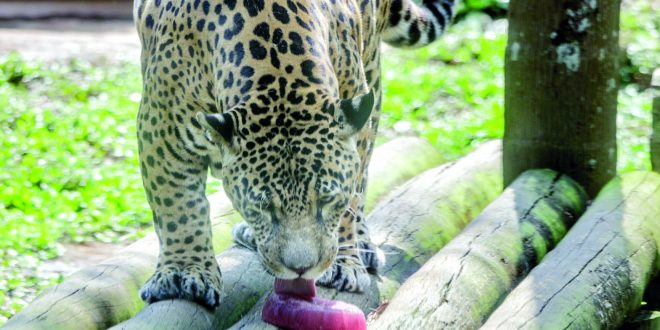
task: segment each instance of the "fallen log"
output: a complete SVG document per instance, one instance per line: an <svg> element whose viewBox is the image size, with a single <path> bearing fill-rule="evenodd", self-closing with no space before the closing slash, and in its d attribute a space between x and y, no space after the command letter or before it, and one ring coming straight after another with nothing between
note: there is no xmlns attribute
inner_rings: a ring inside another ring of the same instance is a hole
<svg viewBox="0 0 660 330"><path fill-rule="evenodd" d="M369 179L367 189L368 193L365 199L365 213L370 212L382 198L395 187L403 183L418 174L428 169L432 168L446 161L444 158L430 143L419 143L419 138L413 137L403 137L391 141L375 149L373 153L369 168ZM414 149L409 147L413 144L417 145ZM387 162L378 160L387 159ZM392 171L391 168L396 168L396 171Z"/></svg>
<svg viewBox="0 0 660 330"><path fill-rule="evenodd" d="M116 325L109 329L169 330L224 329L240 318L248 310L262 297L263 293L271 289L274 278L264 270L257 256L253 251L238 246L234 246L220 253L217 259L223 272L223 279L224 285L221 300L221 304L213 313L199 305L183 300L170 300L157 302L146 306L134 317Z"/></svg>
<svg viewBox="0 0 660 330"><path fill-rule="evenodd" d="M523 278L564 235L584 210L587 197L583 189L572 179L550 170L531 170L522 174L491 204L455 238L444 247L402 285L385 309L370 325L370 329L477 329L518 281Z"/></svg>
<svg viewBox="0 0 660 330"><path fill-rule="evenodd" d="M627 315L631 315L639 307L643 293L652 275L660 270L660 186L660 175L652 172L631 172L616 178L605 186L591 206L564 238L545 258L508 296L483 325L483 329L617 329Z"/></svg>
<svg viewBox="0 0 660 330"><path fill-rule="evenodd" d="M98 264L84 268L67 277L64 281L43 291L35 300L11 318L0 329L16 329L20 330L35 329L65 330L72 329L105 329L136 314L144 305L138 294L139 289L154 271L158 249L158 240L154 233L130 245L112 257ZM222 194L214 194L208 198L212 205L211 216L214 220L214 234L219 233L214 238L214 246L223 245L231 238L218 232L220 228L231 227L230 223L236 222L229 200Z"/></svg>
<svg viewBox="0 0 660 330"><path fill-rule="evenodd" d="M318 288L318 295L325 298L347 301L360 307L366 314L378 307L383 301L389 299L406 279L417 270L439 249L451 239L489 203L498 196L502 189L501 166L501 145L499 141L487 143L469 155L455 162L428 171L414 178L395 190L384 199L366 219L374 242L386 254L386 263L381 276L372 276L371 286L362 294L346 293L324 288ZM261 311L269 289L251 310L244 310L245 315L229 329L276 329L261 321ZM226 322L218 328L225 328ZM221 314L217 318L221 319L225 316Z"/></svg>
<svg viewBox="0 0 660 330"><path fill-rule="evenodd" d="M105 329L137 314L145 306L138 296L138 290L154 271L158 249L158 240L154 233L130 245L111 258L97 265L87 267L69 276L61 283L47 289L32 302L3 325L1 329ZM396 139L382 145L375 150L372 164L389 164L388 171L379 170L381 165L376 166L371 175L373 191L368 192L368 199L377 200L384 193L394 188L398 181L389 177L409 178L432 166L439 164L442 158L439 153L425 140L418 138L405 138L402 140ZM242 219L233 209L231 203L222 192L209 196L213 229L213 243L215 251L221 251L232 245L231 227ZM240 258L232 252L230 260L223 264L223 258L220 258L223 274L228 264L236 263ZM404 144L406 150L405 157L410 161L409 165L398 160ZM256 302L261 295L262 290L252 302ZM177 303L176 308L187 307Z"/></svg>

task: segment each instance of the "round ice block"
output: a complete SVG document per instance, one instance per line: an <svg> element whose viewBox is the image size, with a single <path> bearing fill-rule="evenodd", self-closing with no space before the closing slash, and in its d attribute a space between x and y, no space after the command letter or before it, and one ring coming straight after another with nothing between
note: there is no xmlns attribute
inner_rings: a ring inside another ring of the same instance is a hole
<svg viewBox="0 0 660 330"><path fill-rule="evenodd" d="M266 322L284 328L296 330L366 330L366 321L363 313L359 308L354 305L343 302L314 297L306 299L296 297L284 294L272 293L267 299L262 311L262 319Z"/></svg>

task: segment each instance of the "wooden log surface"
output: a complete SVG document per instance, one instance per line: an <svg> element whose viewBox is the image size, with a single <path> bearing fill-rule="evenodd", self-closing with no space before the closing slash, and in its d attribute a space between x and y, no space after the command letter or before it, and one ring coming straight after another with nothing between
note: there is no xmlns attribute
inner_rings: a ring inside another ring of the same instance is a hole
<svg viewBox="0 0 660 330"><path fill-rule="evenodd" d="M445 160L442 154L435 150L431 144L425 143L418 143L419 138L413 137L403 137L391 141L384 145L375 149L369 167L369 178L367 188L368 193L365 199L365 213L370 212L382 198L386 196L392 189L418 174L426 170L436 166L444 162ZM410 148L409 145L416 145L416 148ZM395 171L390 170L392 167L398 169ZM379 161L383 159L387 159L387 161Z"/></svg>
<svg viewBox="0 0 660 330"><path fill-rule="evenodd" d="M374 242L386 254L386 264L380 276L372 276L372 285L363 294L352 294L319 287L318 296L350 302L361 308L366 314L374 310L385 300L390 298L404 281L451 239L489 203L499 195L502 189L501 166L501 145L498 141L485 144L469 155L455 162L428 171L409 181L387 196L366 219ZM229 329L276 329L261 321L261 311L269 289L254 307Z"/></svg>
<svg viewBox="0 0 660 330"><path fill-rule="evenodd" d="M406 281L389 302L386 309L369 325L369 329L478 329L497 305L519 280L523 278L564 235L585 209L587 196L583 189L572 179L550 170L532 170L524 173L455 238L444 247L419 270Z"/></svg>
<svg viewBox="0 0 660 330"><path fill-rule="evenodd" d="M660 271L660 175L652 172L631 172L616 178L606 185L593 203L560 243L545 258L507 297L484 324L483 329L616 329L627 315L631 315L639 307L644 290L653 274Z"/></svg>
<svg viewBox="0 0 660 330"><path fill-rule="evenodd" d="M154 271L158 249L158 239L153 233L127 247L111 258L97 265L87 267L67 277L63 282L45 290L31 303L10 319L0 328L5 329L105 329L137 314L145 306L138 296L138 290ZM409 178L432 166L439 164L442 158L439 152L426 141L419 138L405 138L391 141L378 147L374 153L372 164L391 164L388 171L374 170L371 177L374 182L369 188L375 187L372 192L367 192L370 199L377 200L384 193L394 188L399 180L390 180L390 175ZM231 234L231 227L241 219L223 192L209 196L213 229L214 251L221 251L232 245ZM247 254L233 250L219 258L224 275L226 268L245 258L253 258L252 254ZM410 164L403 164L398 159L405 143L407 152L404 156L410 160ZM399 167L404 165L403 174L399 174ZM185 308L184 304L175 304L177 308ZM225 275L226 281L233 275Z"/></svg>

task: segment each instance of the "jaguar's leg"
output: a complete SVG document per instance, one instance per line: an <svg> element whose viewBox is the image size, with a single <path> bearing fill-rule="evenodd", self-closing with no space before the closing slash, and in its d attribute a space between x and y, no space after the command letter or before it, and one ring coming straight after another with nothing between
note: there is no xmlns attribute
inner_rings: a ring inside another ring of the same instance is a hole
<svg viewBox="0 0 660 330"><path fill-rule="evenodd" d="M367 270L378 274L385 263L385 258L384 254L371 240L368 229L364 220L365 219L360 219L360 221L356 221L357 245L361 260L367 269Z"/></svg>
<svg viewBox="0 0 660 330"><path fill-rule="evenodd" d="M356 206L350 206L342 216L339 227L338 244L339 248L337 256L334 263L316 282L322 285L330 286L342 291L361 292L365 290L370 284L370 279L367 272L367 269L362 261L358 247L357 232L357 227L356 222L361 219L362 215L355 211ZM354 199L359 199L357 195Z"/></svg>
<svg viewBox="0 0 660 330"><path fill-rule="evenodd" d="M365 63L369 63L365 69L365 74L368 82L375 94L376 99L369 124L365 130L360 134L357 145L361 160L361 170L359 180L357 184L356 191L361 192L360 201L364 201L364 195L367 189L368 173L368 168L373 150L381 110L382 100L382 92L380 80L380 48L377 42L371 49L366 51L367 56L371 61L365 59ZM357 236L357 248L360 254L361 260L368 270L378 273L385 263L385 258L383 252L372 243L366 223L364 213L364 205L360 202L358 216L355 222L355 229Z"/></svg>
<svg viewBox="0 0 660 330"><path fill-rule="evenodd" d="M207 165L203 158L190 155L178 142L159 139L162 135L149 136L149 141L141 141L140 150L140 160L144 187L153 213L154 224L160 243L160 249L156 271L143 287L140 292L142 299L149 303L167 299L179 298L194 301L208 307L215 307L219 305L222 282L221 273L212 249L211 230L209 215L209 203L205 195Z"/></svg>
<svg viewBox="0 0 660 330"><path fill-rule="evenodd" d="M362 161L362 168L356 186L356 193L352 196L347 209L341 217L338 235L338 253L334 264L316 281L322 285L331 286L339 290L358 292L364 291L371 283L367 271L371 269L377 271L384 262L382 255L370 241L365 223L364 210L364 193L366 186L367 165L371 150L360 150L360 146L368 143L358 142L358 150L366 153L360 153Z"/></svg>
<svg viewBox="0 0 660 330"><path fill-rule="evenodd" d="M341 217L339 229L339 250L335 263L316 281L322 285L331 286L340 290L353 291L363 291L371 283L367 271L371 270L377 273L384 264L385 258L381 251L371 242L365 221L364 210L364 196L366 189L368 167L372 152L380 113L381 99L381 93L378 67L366 70L367 79L376 96L376 100L370 121L357 136L357 148L361 163L360 170L356 179L356 194L352 197L347 210ZM378 63L378 52L377 48L373 51L374 63Z"/></svg>
<svg viewBox="0 0 660 330"><path fill-rule="evenodd" d="M256 241L251 228L249 226L245 221L241 221L232 228L232 237L235 243L248 249L255 251L257 250Z"/></svg>

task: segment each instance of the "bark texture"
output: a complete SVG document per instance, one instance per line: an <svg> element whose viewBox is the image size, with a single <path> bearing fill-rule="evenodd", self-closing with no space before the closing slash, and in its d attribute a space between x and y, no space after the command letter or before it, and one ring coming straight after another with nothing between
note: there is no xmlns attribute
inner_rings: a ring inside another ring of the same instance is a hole
<svg viewBox="0 0 660 330"><path fill-rule="evenodd" d="M604 188L590 207L566 236L545 258L507 297L484 324L484 329L617 329L627 315L631 315L639 307L644 292L653 274L660 270L660 195L660 175L652 172L631 172L613 180Z"/></svg>
<svg viewBox="0 0 660 330"><path fill-rule="evenodd" d="M531 170L524 173L515 181L464 230L443 248L420 269L406 281L391 300L383 313L370 325L370 329L478 329L501 300L562 238L584 210L587 198L586 193L574 180L550 170Z"/></svg>
<svg viewBox="0 0 660 330"><path fill-rule="evenodd" d="M144 306L138 295L138 290L154 271L158 249L158 241L154 233L126 248L110 259L97 265L85 268L68 277L61 283L46 290L0 328L4 329L105 329L137 314ZM376 148L371 164L390 164L387 170L374 170L370 178L374 183L369 186L374 192L368 191L368 198L376 200L383 194L393 189L400 180L410 178L431 166L439 164L442 158L439 154L427 141L417 138L406 138L402 140L397 139ZM243 303L247 306L243 310L248 310L272 284L271 280L266 281L261 278L264 272L262 268L255 266L257 259L253 254L233 247L218 259L225 278L225 301L229 305ZM209 196L213 229L214 251L223 251L232 245L231 227L242 219L233 209L231 203L222 192ZM172 316L172 308L180 309L181 320L171 318L172 323L163 323L156 329L179 329L178 325L189 324L202 324L206 311L183 301L162 303L170 308L159 309L159 313ZM248 274L233 270L240 265L257 269L258 273ZM402 149L405 143L407 163L400 162L397 151ZM254 295L251 301L240 301L232 303L234 296L249 300L250 294ZM230 310L221 309L223 314L238 319ZM192 305L197 319L188 319ZM257 283L244 286L244 281ZM238 296L229 292L242 291ZM144 312L148 314L151 309L147 307ZM400 178L392 181L390 176ZM258 283L269 283L265 287ZM247 276L242 280L238 280L241 276Z"/></svg>
<svg viewBox="0 0 660 330"><path fill-rule="evenodd" d="M620 0L605 1L593 0L511 0L509 7L509 34L505 62L505 89L504 181L506 186L525 170L537 168L550 168L570 176L579 182L592 197L616 174L616 140L617 65Z"/></svg>
<svg viewBox="0 0 660 330"><path fill-rule="evenodd" d="M371 287L363 294L346 293L319 287L318 294L323 297L348 301L369 312L380 304L382 300L391 297L402 282L415 271L501 192L501 143L492 141L461 160L426 171L390 193L366 219L374 241L386 254L387 261L382 277L372 276ZM273 277L266 273L253 252L238 247L234 247L220 254L219 260L225 279L225 288L221 305L212 315L200 307L196 309L197 315L207 315L212 318L209 326L192 327L188 329L225 329L239 322L231 328L276 329L261 321L261 309L266 295L272 290ZM172 305L177 301L152 303L135 317L118 325L115 329L168 329L169 324L186 322L189 313L172 313ZM439 233L436 239L440 242L433 244L419 245L417 233L423 229Z"/></svg>

